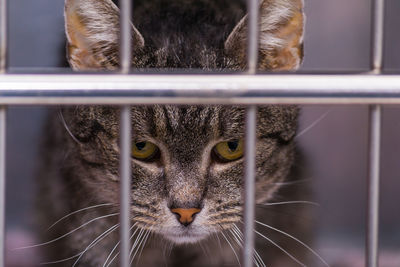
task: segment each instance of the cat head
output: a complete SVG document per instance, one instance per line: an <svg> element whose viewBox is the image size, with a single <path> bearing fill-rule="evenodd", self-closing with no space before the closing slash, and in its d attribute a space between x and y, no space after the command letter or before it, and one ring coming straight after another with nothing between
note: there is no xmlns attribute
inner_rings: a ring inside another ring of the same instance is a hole
<svg viewBox="0 0 400 267"><path fill-rule="evenodd" d="M229 228L241 219L244 158L243 152L244 140L244 120L245 108L236 106L132 106L132 176L131 211L138 226L151 230L176 243L194 243L214 233ZM118 193L119 139L118 110L111 107L80 107L64 110L65 121L78 144L70 140L70 156L74 170L71 179L94 193L90 197L99 203L119 201ZM116 6L109 0L67 0L65 12L69 62L75 70L118 69L119 12ZM132 67L186 67L242 69L246 68L246 15L219 46L207 47L208 42L201 43L190 40L183 42L184 36L146 38L132 25L132 48L133 54ZM277 192L279 183L287 177L294 160L294 137L296 132L298 111L296 106L270 106L258 107L257 123L256 184L256 198L258 203L265 202ZM266 0L261 3L259 68L271 70L292 70L297 68L302 58L303 13L301 1ZM187 48L187 44L193 44L192 51L178 51L179 45Z"/></svg>

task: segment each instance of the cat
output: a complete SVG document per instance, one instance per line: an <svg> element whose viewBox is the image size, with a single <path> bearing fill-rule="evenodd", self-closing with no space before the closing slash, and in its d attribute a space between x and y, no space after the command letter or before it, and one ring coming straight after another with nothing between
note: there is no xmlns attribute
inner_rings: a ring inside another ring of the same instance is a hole
<svg viewBox="0 0 400 267"><path fill-rule="evenodd" d="M132 106L132 184L131 197L132 229L132 260L135 266L239 266L242 220L244 122L245 106L223 106L155 105L151 106ZM49 120L44 148L44 167L40 177L42 187L39 200L42 222L57 221L46 234L44 246L48 252L48 260L58 266L118 266L119 242L119 108L110 106L78 106L65 108L53 114ZM132 29L132 68L157 70L186 69L242 71L246 69L246 48L247 20L244 1L238 0L135 0ZM258 107L257 117L256 192L258 237L254 262L256 266L296 266L307 263L310 250L304 243L310 243L311 217L305 205L284 205L286 201L304 200L308 193L307 188L299 186L303 164L295 143L299 108L292 105L266 105ZM117 70L119 66L119 10L111 0L65 0L65 21L67 41L67 58L72 68L77 71ZM259 69L271 71L296 70L303 59L303 33L304 17L302 0L262 0L260 4L260 26ZM280 230L296 236L301 242L283 234Z"/></svg>

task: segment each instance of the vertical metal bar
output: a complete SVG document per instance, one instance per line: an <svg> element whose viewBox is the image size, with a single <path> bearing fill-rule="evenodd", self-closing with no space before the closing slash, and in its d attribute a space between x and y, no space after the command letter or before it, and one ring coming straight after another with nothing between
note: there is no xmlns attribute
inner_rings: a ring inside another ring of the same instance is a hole
<svg viewBox="0 0 400 267"><path fill-rule="evenodd" d="M372 0L372 27L371 38L372 42L371 65L373 71L378 74L380 73L383 67L383 62L384 34L384 15L385 0Z"/></svg>
<svg viewBox="0 0 400 267"><path fill-rule="evenodd" d="M6 168L6 107L0 105L0 267L3 267L5 263L4 264L5 259L4 254L5 249L4 245L5 239L5 178L6 172L5 174Z"/></svg>
<svg viewBox="0 0 400 267"><path fill-rule="evenodd" d="M121 231L120 239L121 243L121 255L120 267L129 267L130 233L130 199L131 169L130 162L131 140L131 133L130 110L130 106L125 106L121 108L121 116L120 123L121 131L120 136L121 142L120 153L120 164L121 186L120 190L121 206L120 205L121 213L120 217ZM120 0L120 10L121 14L120 21L120 70L121 74L129 74L131 63L131 24L132 0Z"/></svg>
<svg viewBox="0 0 400 267"><path fill-rule="evenodd" d="M4 73L6 69L7 49L7 0L0 0L0 73Z"/></svg>
<svg viewBox="0 0 400 267"><path fill-rule="evenodd" d="M253 260L254 242L255 238L254 233L255 207L255 164L256 142L256 116L257 106L249 106L246 111L246 121L245 160L245 178L244 211L244 245L242 253L242 266L247 267L253 267ZM248 74L256 74L258 66L259 18L259 0L248 0L247 8L248 12L247 53L247 58Z"/></svg>
<svg viewBox="0 0 400 267"><path fill-rule="evenodd" d="M0 106L0 267L5 267L5 197L6 155L6 106ZM7 0L0 0L0 74L6 73L7 55Z"/></svg>
<svg viewBox="0 0 400 267"><path fill-rule="evenodd" d="M246 114L245 159L245 179L244 212L244 241L243 256L242 260L243 262L242 266L247 267L253 266L254 236L255 203L255 165L256 143L256 106L251 106L247 108Z"/></svg>
<svg viewBox="0 0 400 267"><path fill-rule="evenodd" d="M120 267L128 267L129 265L130 235L129 231L130 227L130 199L131 177L130 152L131 150L131 134L130 107L126 106L121 108L120 127L120 204L120 225L121 229L120 233L121 249L121 258Z"/></svg>
<svg viewBox="0 0 400 267"><path fill-rule="evenodd" d="M248 10L248 35L247 58L248 70L249 74L255 74L257 70L258 60L259 33L259 24L258 26L259 18L259 0L248 0L247 8Z"/></svg>
<svg viewBox="0 0 400 267"><path fill-rule="evenodd" d="M7 0L0 0L0 74L5 73L6 69L7 51Z"/></svg>
<svg viewBox="0 0 400 267"><path fill-rule="evenodd" d="M367 223L366 257L366 267L378 267L379 245L379 193L380 171L380 149L381 127L382 108L381 105L369 105L369 121L370 125L369 140L369 165L368 188L368 200ZM371 64L372 72L376 74L380 74L383 68L384 42L384 0L372 0L372 31L371 36L372 42Z"/></svg>
<svg viewBox="0 0 400 267"><path fill-rule="evenodd" d="M120 65L122 74L128 74L130 69L132 53L131 52L131 24L132 4L132 0L121 0L120 10L121 14L120 21Z"/></svg>
<svg viewBox="0 0 400 267"><path fill-rule="evenodd" d="M370 126L369 149L369 173L368 196L368 213L367 236L367 245L366 266L371 267L378 267L378 242L379 220L379 188L380 156L381 119L381 105L375 105L370 107Z"/></svg>

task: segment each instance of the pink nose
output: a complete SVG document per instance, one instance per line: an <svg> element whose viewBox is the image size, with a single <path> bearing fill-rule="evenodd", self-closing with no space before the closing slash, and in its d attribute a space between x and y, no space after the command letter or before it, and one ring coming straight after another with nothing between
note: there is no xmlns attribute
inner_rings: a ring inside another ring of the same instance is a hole
<svg viewBox="0 0 400 267"><path fill-rule="evenodd" d="M171 211L179 216L179 222L186 226L190 224L193 220L195 214L199 213L202 210L195 208L186 209L182 208L173 208L175 209L171 209Z"/></svg>

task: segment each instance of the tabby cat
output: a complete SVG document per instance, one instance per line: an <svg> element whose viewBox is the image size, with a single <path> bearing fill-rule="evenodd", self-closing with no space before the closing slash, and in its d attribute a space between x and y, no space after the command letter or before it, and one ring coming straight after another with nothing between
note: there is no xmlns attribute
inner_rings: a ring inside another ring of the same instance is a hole
<svg viewBox="0 0 400 267"><path fill-rule="evenodd" d="M243 106L200 106L156 105L132 107L132 179L131 202L132 223L131 234L132 245L131 256L132 264L138 266L238 266L242 236L244 118L245 110ZM45 170L41 176L43 186L40 203L44 222L56 222L47 233L46 240L55 240L42 246L48 250L48 260L59 266L118 266L119 258L119 109L111 106L76 106L62 109L51 117L47 129ZM241 71L246 69L246 45L247 21L244 2L239 0L135 0L132 29L132 68L161 69L188 69ZM307 262L310 249L301 242L308 243L310 227L308 210L302 205L285 205L286 201L304 200L305 189L298 186L301 162L295 146L298 112L297 106L259 106L257 118L256 191L257 213L257 244L254 259L255 266L298 266ZM66 0L65 11L68 61L74 70L114 70L118 68L119 10L111 0ZM297 69L302 59L303 49L303 0L263 0L260 4L260 28L259 69L272 71ZM280 230L300 238L300 242L283 234Z"/></svg>

